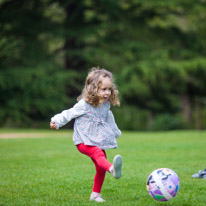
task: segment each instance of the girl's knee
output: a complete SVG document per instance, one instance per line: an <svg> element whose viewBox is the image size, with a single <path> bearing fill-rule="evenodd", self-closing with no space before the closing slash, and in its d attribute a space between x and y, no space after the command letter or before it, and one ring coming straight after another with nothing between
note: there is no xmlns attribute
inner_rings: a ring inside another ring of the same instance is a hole
<svg viewBox="0 0 206 206"><path fill-rule="evenodd" d="M98 159L101 158L106 159L106 155L105 154L102 150L98 149L100 150L96 150L92 155L93 160L94 159Z"/></svg>

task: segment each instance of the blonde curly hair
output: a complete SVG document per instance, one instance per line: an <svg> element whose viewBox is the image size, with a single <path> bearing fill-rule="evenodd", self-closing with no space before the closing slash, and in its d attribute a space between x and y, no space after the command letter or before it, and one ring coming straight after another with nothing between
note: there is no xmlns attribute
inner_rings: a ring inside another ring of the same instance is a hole
<svg viewBox="0 0 206 206"><path fill-rule="evenodd" d="M94 106L97 106L101 104L99 94L98 96L98 91L101 85L102 81L102 76L103 78L107 77L112 81L111 96L110 95L109 102L114 106L120 106L120 102L118 96L118 91L114 83L113 77L112 73L104 69L100 69L99 67L93 67L89 72L85 82L85 85L82 91L82 94L76 99L79 101L83 98L84 98L86 102Z"/></svg>

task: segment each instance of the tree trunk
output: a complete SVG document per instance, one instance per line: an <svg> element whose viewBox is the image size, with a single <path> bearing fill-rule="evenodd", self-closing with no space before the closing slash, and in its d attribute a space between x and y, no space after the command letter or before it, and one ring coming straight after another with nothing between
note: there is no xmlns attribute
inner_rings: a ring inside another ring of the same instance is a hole
<svg viewBox="0 0 206 206"><path fill-rule="evenodd" d="M77 4L75 1L70 2L66 7L65 10L66 14L65 27L66 36L65 34L65 43L64 47L65 53L65 67L66 69L70 69L78 71L80 71L84 69L84 64L85 62L81 54L82 49L83 51L84 45L82 41L81 43L81 32L84 26L83 15L84 6L81 0L79 0Z"/></svg>
<svg viewBox="0 0 206 206"><path fill-rule="evenodd" d="M196 102L197 115L196 122L196 128L197 130L201 130L202 128L202 105L201 100L202 99L198 98L197 97Z"/></svg>
<svg viewBox="0 0 206 206"><path fill-rule="evenodd" d="M150 130L152 129L152 127L154 120L154 113L152 111L148 111L148 118L147 125L147 129Z"/></svg>
<svg viewBox="0 0 206 206"><path fill-rule="evenodd" d="M192 124L193 120L192 107L191 101L188 95L185 94L181 96L181 108L183 117L186 122Z"/></svg>
<svg viewBox="0 0 206 206"><path fill-rule="evenodd" d="M67 6L65 6L66 18L64 28L65 36L64 53L65 51L64 64L64 68L76 72L76 77L73 77L72 81L72 85L68 80L68 83L66 87L67 93L70 99L71 98L76 99L80 94L79 88L76 86L83 83L83 79L81 79L81 74L85 69L85 61L83 55L84 43L82 39L83 39L83 32L80 31L84 30L84 26L85 27L83 19L84 19L83 15L84 7L83 2L84 1L80 0L78 2L74 1L69 2Z"/></svg>

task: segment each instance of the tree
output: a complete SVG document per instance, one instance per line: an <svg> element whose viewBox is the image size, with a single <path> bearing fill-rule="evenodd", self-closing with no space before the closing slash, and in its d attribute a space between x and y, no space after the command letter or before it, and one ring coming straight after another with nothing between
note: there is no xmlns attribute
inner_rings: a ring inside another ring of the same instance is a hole
<svg viewBox="0 0 206 206"><path fill-rule="evenodd" d="M45 3L44 1L31 1L27 2L23 1L4 1L0 6L0 17L1 25L0 34L1 38L0 43L1 47L0 56L0 97L1 101L0 112L0 116L2 124L12 124L24 126L35 120L38 121L49 117L51 111L60 109L67 102L64 87L66 79L70 74L65 72L54 62L53 55L48 49L51 36L51 32L57 25L44 15Z"/></svg>
<svg viewBox="0 0 206 206"><path fill-rule="evenodd" d="M0 2L0 101L0 118L15 122L32 121L46 120L52 114L74 104L81 91L88 68L95 66L104 67L114 73L120 92L122 104L129 108L132 104L132 111L136 108L149 114L149 119L153 121L161 115L168 115L172 117L182 112L190 124L196 111L197 128L201 128L201 117L205 102L205 54L206 50L205 33L205 2L201 0L195 1L174 0L169 2L158 0L154 2L135 0L131 2L123 0L118 1L110 0L84 0L77 1L69 0L32 0L28 2L9 0Z"/></svg>

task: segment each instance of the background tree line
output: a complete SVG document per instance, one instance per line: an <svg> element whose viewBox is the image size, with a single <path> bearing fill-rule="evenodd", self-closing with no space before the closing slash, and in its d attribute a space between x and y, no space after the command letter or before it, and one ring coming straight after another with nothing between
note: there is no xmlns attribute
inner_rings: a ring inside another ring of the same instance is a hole
<svg viewBox="0 0 206 206"><path fill-rule="evenodd" d="M182 0L166 1L162 0L150 1L135 0L131 1L121 0L117 1L113 0L32 0L28 1L18 0L0 0L0 126L13 126L23 127L27 126L40 127L47 126L51 116L73 105L83 86L85 77L89 69L94 66L104 67L114 73L120 94L122 104L121 109L113 108L120 129L135 130L158 130L190 128L206 129L206 4L205 0L190 1Z"/></svg>

